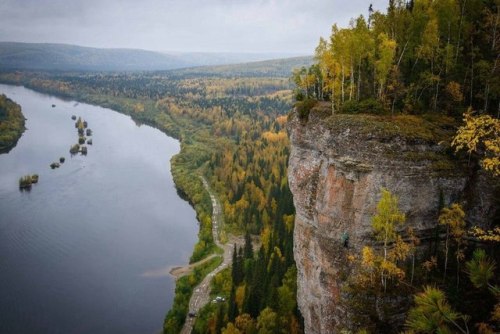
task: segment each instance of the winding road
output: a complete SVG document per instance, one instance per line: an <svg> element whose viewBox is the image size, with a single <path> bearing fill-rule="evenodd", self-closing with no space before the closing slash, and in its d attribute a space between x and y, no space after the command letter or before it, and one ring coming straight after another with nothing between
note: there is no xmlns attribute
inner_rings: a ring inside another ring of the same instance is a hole
<svg viewBox="0 0 500 334"><path fill-rule="evenodd" d="M212 230L214 243L224 250L222 263L205 277L199 285L195 287L189 303L189 312L197 314L201 308L210 302L210 282L215 275L227 267L231 265L233 249L235 242L238 246L243 244L243 239L231 236L229 242L225 244L221 244L219 237L219 229L222 228L221 210L219 202L211 190L205 177L201 177L204 186L211 198L212 206ZM185 323L181 331L182 334L190 334L192 330L195 320L195 318L187 315Z"/></svg>

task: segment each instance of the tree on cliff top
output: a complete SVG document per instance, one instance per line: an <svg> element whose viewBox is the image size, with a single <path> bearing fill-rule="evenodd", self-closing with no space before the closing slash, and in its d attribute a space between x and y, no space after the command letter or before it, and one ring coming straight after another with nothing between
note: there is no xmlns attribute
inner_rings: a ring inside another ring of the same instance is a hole
<svg viewBox="0 0 500 334"><path fill-rule="evenodd" d="M364 108L363 101L375 101L387 111L391 110L417 114L443 111L449 114L458 115L469 106L492 115L500 112L500 2L496 0L417 0L411 1L391 0L386 13L370 10L367 20L362 15L352 19L348 28L333 24L330 37L321 39L316 50L316 60L319 71L303 71L302 90L315 82L320 83L323 90L320 94L308 94L309 97L332 102L332 111L349 113L370 112L369 108Z"/></svg>

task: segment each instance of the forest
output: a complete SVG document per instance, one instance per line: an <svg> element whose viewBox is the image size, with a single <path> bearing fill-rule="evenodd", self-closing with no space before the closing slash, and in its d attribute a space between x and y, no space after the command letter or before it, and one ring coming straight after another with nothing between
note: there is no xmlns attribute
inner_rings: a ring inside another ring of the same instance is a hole
<svg viewBox="0 0 500 334"><path fill-rule="evenodd" d="M376 113L388 113L401 112L409 114L419 114L431 112L459 116L469 108L498 116L500 112L500 75L499 52L500 48L499 25L499 5L497 1L467 0L414 0L410 1L390 0L385 14L368 8L368 17L360 16L351 20L349 27L343 28L333 25L329 39L321 38L315 52L316 63L308 68L294 69L293 79L297 86L296 96L298 100L312 99L330 101L332 112L354 113L368 109Z"/></svg>
<svg viewBox="0 0 500 334"><path fill-rule="evenodd" d="M207 305L196 318L194 332L199 333L221 333L232 329L250 333L260 331L274 332L279 328L288 333L302 333L301 318L296 305L296 271L293 256L293 237L294 209L287 179L287 167L289 144L285 128L288 113L292 107L292 85L289 79L290 67L285 72L286 62L272 61L243 66L236 76L228 75L227 67L207 69L199 76L185 70L148 73L66 73L44 72L5 72L0 74L0 82L19 84L43 92L115 109L131 116L139 124L149 124L181 140L181 152L172 159L172 171L178 192L195 207L200 225L199 240L193 251L191 262L195 262L217 251L212 238L210 199L197 175L204 175L219 198L223 212L225 230L221 234L223 240L228 232L246 236L245 248L235 250L234 267L214 276L212 294L225 297L225 302ZM174 303L165 320L164 333L179 333L186 318L191 293L206 271L204 267L178 280ZM300 64L309 64L311 59L299 60ZM290 62L294 67L298 61L294 59Z"/></svg>

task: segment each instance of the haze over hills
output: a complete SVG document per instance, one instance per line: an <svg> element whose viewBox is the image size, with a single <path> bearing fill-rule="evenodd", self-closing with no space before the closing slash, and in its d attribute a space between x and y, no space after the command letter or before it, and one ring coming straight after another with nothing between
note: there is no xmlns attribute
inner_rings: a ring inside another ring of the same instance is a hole
<svg viewBox="0 0 500 334"><path fill-rule="evenodd" d="M67 71L75 70L80 71L146 71L167 70L199 66L230 64L249 62L288 57L293 54L253 53L183 53L179 52L165 53L136 49L103 49L62 44L4 42L0 42L0 69L54 70Z"/></svg>
<svg viewBox="0 0 500 334"><path fill-rule="evenodd" d="M308 67L313 64L314 60L312 56L302 56L300 57L295 57L258 61L243 63L221 65L217 65L185 68L173 70L172 73L187 76L197 77L210 76L214 75L224 77L290 77L293 68Z"/></svg>

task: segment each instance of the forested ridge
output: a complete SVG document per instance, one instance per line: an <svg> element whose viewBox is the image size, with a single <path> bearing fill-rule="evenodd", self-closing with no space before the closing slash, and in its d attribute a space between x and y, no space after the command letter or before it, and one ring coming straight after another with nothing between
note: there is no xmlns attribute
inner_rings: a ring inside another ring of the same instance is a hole
<svg viewBox="0 0 500 334"><path fill-rule="evenodd" d="M253 73L244 68L236 78L216 71L197 76L180 72L132 73L61 73L39 72L5 72L0 75L1 82L25 85L36 90L111 108L130 115L138 122L152 125L181 140L181 152L172 159L172 172L180 194L190 201L196 209L200 225L199 240L190 259L194 262L216 251L212 236L210 199L197 175L204 174L219 197L223 212L225 229L220 237L226 238L226 231L248 236L245 248L236 251L232 270L226 270L215 276L213 282L213 294L225 297L225 302L210 304L198 315L194 330L198 333L220 333L230 322L245 332L253 332L266 329L275 332L280 328L285 332L301 332L300 316L296 306L296 274L293 257L293 239L294 209L287 181L288 139L284 128L288 113L292 107L292 88L288 76L264 76L269 70L269 62L251 67ZM177 284L174 304L165 321L164 332L178 333L185 319L190 295L205 269L201 268L193 274L180 279ZM251 246L252 238L256 243L253 252Z"/></svg>
<svg viewBox="0 0 500 334"><path fill-rule="evenodd" d="M56 43L29 43L0 41L0 68L14 70L64 71L101 71L109 73L116 71L152 71L167 70L209 65L234 64L250 62L256 62L269 59L273 59L287 57L285 54L261 53L198 52L161 52L138 49L114 48L98 48ZM243 67L239 66L223 65L236 70L245 71ZM285 68L290 66L288 58L284 62ZM271 66L270 69L277 70L277 66ZM203 67L199 67L201 71L206 71ZM213 73L213 69L208 70Z"/></svg>

